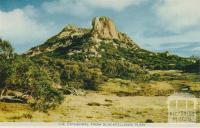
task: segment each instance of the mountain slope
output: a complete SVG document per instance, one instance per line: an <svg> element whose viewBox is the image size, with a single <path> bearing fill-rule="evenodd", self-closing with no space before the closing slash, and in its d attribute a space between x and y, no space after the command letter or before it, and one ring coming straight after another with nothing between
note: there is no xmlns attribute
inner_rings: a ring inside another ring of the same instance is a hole
<svg viewBox="0 0 200 128"><path fill-rule="evenodd" d="M78 28L74 26L69 25L64 28L60 33L53 37L49 39L43 44L37 47L33 48L27 52L28 55L33 56L37 55L41 53L50 53L48 54L55 53L62 53L61 55L66 54L64 55L69 57L79 53L86 54L85 59L89 58L93 56L96 57L100 56L98 53L99 47L104 44L104 42L107 44L113 45L113 47L117 47L118 46L127 48L128 47L135 49L139 48L126 34L122 33L118 33L114 25L110 19L105 17L101 17L99 18L95 18L92 23L93 27L90 31L90 29ZM119 43L122 42L124 43Z"/></svg>
<svg viewBox="0 0 200 128"><path fill-rule="evenodd" d="M66 60L85 61L91 61L100 63L100 61L105 61L109 59L127 61L131 63L141 65L139 66L145 67L149 69L182 69L186 66L194 63L195 61L188 58L183 58L175 55L171 55L167 52L161 53L156 53L145 50L141 48L130 38L124 33L118 32L114 24L110 18L104 17L95 17L92 22L92 29L80 28L70 25L66 26L60 33L47 40L44 44L33 48L29 50L26 54L32 57L42 56L46 56L56 58L61 58Z"/></svg>

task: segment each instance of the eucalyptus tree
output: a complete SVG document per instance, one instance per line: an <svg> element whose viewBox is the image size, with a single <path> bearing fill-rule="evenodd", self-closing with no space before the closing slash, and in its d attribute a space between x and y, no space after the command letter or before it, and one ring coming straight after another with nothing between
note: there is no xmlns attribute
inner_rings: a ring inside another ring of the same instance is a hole
<svg viewBox="0 0 200 128"><path fill-rule="evenodd" d="M12 46L10 42L5 40L2 40L0 37L0 57L1 57L5 59L11 59L9 58L13 57L13 51L14 51Z"/></svg>
<svg viewBox="0 0 200 128"><path fill-rule="evenodd" d="M0 96L2 97L3 94L6 90L6 80L11 73L12 71L11 63L11 59L13 56L13 49L9 41L2 40L0 37L0 92L1 92Z"/></svg>

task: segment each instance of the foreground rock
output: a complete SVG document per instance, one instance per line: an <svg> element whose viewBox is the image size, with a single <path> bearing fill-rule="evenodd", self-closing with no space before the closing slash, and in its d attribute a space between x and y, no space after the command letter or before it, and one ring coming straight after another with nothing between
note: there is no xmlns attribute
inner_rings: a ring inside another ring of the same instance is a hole
<svg viewBox="0 0 200 128"><path fill-rule="evenodd" d="M26 99L14 96L5 96L0 99L1 102L14 103L25 103L28 101Z"/></svg>

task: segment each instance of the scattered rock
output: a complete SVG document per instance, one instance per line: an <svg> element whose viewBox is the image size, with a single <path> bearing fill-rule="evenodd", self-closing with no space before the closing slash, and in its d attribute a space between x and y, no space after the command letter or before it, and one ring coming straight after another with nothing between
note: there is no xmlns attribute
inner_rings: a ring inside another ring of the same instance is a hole
<svg viewBox="0 0 200 128"><path fill-rule="evenodd" d="M108 99L105 99L105 103L106 102L112 103L112 100Z"/></svg>
<svg viewBox="0 0 200 128"><path fill-rule="evenodd" d="M111 114L117 118L122 119L123 118L127 118L132 117L128 114L115 112Z"/></svg>
<svg viewBox="0 0 200 128"><path fill-rule="evenodd" d="M92 106L101 106L101 104L96 102L90 102L92 103L88 103L87 105Z"/></svg>
<svg viewBox="0 0 200 128"><path fill-rule="evenodd" d="M148 119L144 122L147 123L152 123L154 122L150 119Z"/></svg>
<svg viewBox="0 0 200 128"><path fill-rule="evenodd" d="M86 116L86 118L94 118L91 116Z"/></svg>
<svg viewBox="0 0 200 128"><path fill-rule="evenodd" d="M108 107L111 106L113 105L109 103L108 104L104 104L102 105Z"/></svg>

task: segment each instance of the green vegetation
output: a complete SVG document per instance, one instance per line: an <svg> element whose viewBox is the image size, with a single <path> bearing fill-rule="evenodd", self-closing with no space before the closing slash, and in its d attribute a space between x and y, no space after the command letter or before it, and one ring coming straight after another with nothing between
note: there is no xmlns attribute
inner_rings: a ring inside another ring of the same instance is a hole
<svg viewBox="0 0 200 128"><path fill-rule="evenodd" d="M183 70L187 72L191 72L198 73L200 72L200 58L196 57L198 58L194 57L196 58L190 58L197 61L196 62L192 64L185 66Z"/></svg>
<svg viewBox="0 0 200 128"><path fill-rule="evenodd" d="M192 75L186 73L180 72L181 76L174 73L170 73L160 74L159 72L153 73L149 70L162 69L160 70L168 69L180 69L187 72L195 72L199 64L196 58L182 58L174 55L170 55L168 52L160 53L155 53L140 49L133 49L130 44L127 44L118 40L102 41L99 46L94 42L87 40L88 35L81 37L76 37L72 39L72 45L68 45L67 47L58 48L52 52L45 52L29 58L27 55L18 55L13 53L13 49L11 45L8 41L0 40L0 82L1 96L5 95L6 90L14 90L22 93L22 96L17 98L23 99L32 106L32 108L44 111L48 109L53 108L63 102L63 94L68 94L70 89L80 89L100 91L98 90L108 91L120 95L167 95L172 94L173 90L180 89L181 84L177 85L174 81L179 80L185 80L193 82L199 82L196 74ZM45 45L51 45L52 40L55 44L57 40L56 36L52 39L51 39L41 47L48 47ZM72 56L68 54L68 50L72 52ZM73 50L80 50L76 53L73 53ZM160 83L153 82L151 81L159 81ZM29 97L24 98L24 94ZM171 81L171 83L163 81ZM120 83L117 79L122 81ZM101 57L95 57L99 55ZM191 88L195 88L193 85Z"/></svg>
<svg viewBox="0 0 200 128"><path fill-rule="evenodd" d="M24 98L33 108L38 109L44 111L50 108L54 107L58 104L63 100L62 94L57 90L52 87L52 82L45 70L38 65L33 62L28 58L23 56L15 55L13 55L11 48L12 50L12 48L9 42L1 40L0 45L0 52L1 50L0 59L0 78L1 96L3 96L3 93L7 90L13 90L18 91L23 93L23 95L27 95L28 97L29 98Z"/></svg>
<svg viewBox="0 0 200 128"><path fill-rule="evenodd" d="M110 59L111 60L106 60L102 62L102 69L105 75L111 78L118 78L129 79L135 81L133 80L137 81L135 80L139 81L140 80L142 81L146 81L150 79L150 75L147 73L149 72L144 69L143 69L137 65L135 64L133 64L127 61L120 60L116 60Z"/></svg>

